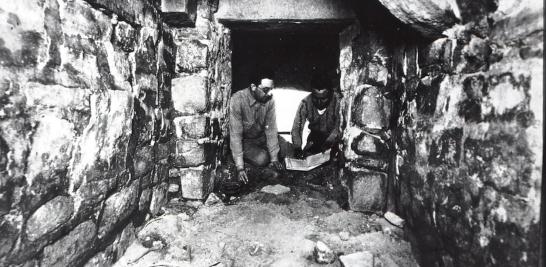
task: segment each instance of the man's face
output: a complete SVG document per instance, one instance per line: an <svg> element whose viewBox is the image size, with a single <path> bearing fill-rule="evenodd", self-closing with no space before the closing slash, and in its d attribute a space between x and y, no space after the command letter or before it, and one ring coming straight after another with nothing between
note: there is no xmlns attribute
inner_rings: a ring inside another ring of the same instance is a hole
<svg viewBox="0 0 546 267"><path fill-rule="evenodd" d="M269 79L262 79L260 85L256 87L257 88L253 91L254 93L254 97L260 102L264 103L268 101L272 98L271 91L274 88L273 81Z"/></svg>
<svg viewBox="0 0 546 267"><path fill-rule="evenodd" d="M317 109L321 110L327 107L330 101L332 95L331 90L324 88L321 89L313 88L311 93L312 97L312 101L314 105Z"/></svg>

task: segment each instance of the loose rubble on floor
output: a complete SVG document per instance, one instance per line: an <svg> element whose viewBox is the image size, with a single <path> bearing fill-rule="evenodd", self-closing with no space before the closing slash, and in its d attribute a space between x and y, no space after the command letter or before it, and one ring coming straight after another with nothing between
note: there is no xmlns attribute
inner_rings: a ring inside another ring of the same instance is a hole
<svg viewBox="0 0 546 267"><path fill-rule="evenodd" d="M226 204L213 192L204 203L197 201L186 201L176 198L172 199L164 210L164 214L151 220L138 231L138 237L117 262L115 266L293 266L369 266L373 267L418 266L402 229L391 224L382 216L344 210L336 201L328 198L321 192L308 187L293 185L272 185L261 187Z"/></svg>

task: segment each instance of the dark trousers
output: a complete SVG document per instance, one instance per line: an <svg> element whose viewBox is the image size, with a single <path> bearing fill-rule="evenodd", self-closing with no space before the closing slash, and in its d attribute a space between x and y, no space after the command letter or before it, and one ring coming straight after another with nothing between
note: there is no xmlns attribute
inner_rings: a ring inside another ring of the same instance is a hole
<svg viewBox="0 0 546 267"><path fill-rule="evenodd" d="M267 142L265 137L261 138L251 139L243 139L243 155L244 161L249 163L255 166L262 167L267 166L270 162L270 157L269 152L267 146ZM279 135L278 137L278 141L280 149L278 158L281 163L283 159L288 156L293 156L294 152L294 146Z"/></svg>

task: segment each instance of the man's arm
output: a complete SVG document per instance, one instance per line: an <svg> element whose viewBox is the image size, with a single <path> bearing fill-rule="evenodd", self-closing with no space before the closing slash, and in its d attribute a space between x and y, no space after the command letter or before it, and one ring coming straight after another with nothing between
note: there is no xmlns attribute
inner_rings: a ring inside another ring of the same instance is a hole
<svg viewBox="0 0 546 267"><path fill-rule="evenodd" d="M278 154L280 149L278 142L278 133L276 121L275 104L273 100L269 100L267 109L266 118L265 132L267 141L267 145L270 156L271 162L275 162L278 161Z"/></svg>
<svg viewBox="0 0 546 267"><path fill-rule="evenodd" d="M242 140L243 132L242 114L241 105L240 99L234 97L231 101L230 106L229 122L230 142L230 147L234 161L238 170L244 169L243 150Z"/></svg>
<svg viewBox="0 0 546 267"><path fill-rule="evenodd" d="M306 106L304 101L302 99L299 106L295 116L293 124L291 133L292 141L295 147L301 149L302 145L302 136L303 130L307 116L306 111L307 111Z"/></svg>
<svg viewBox="0 0 546 267"><path fill-rule="evenodd" d="M325 144L326 146L330 147L341 138L339 129L340 127L340 102L339 98L335 94L334 97L335 104L334 111L334 127L332 131L327 138Z"/></svg>

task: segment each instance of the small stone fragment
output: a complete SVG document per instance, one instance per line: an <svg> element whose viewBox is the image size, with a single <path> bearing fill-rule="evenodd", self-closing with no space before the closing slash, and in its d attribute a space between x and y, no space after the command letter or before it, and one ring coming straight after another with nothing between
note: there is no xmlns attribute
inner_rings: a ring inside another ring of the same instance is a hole
<svg viewBox="0 0 546 267"><path fill-rule="evenodd" d="M210 193L208 197L206 201L205 200L205 205L207 206L211 206L222 203L221 199L215 194L214 193Z"/></svg>
<svg viewBox="0 0 546 267"><path fill-rule="evenodd" d="M336 257L334 251L329 248L326 244L320 241L317 241L315 247L314 252L314 256L315 260L317 263L326 264L332 263L335 261Z"/></svg>
<svg viewBox="0 0 546 267"><path fill-rule="evenodd" d="M169 193L175 193L179 192L179 190L180 186L177 184L170 184L168 190Z"/></svg>
<svg viewBox="0 0 546 267"><path fill-rule="evenodd" d="M348 232L344 231L343 231L339 233L339 236L342 241L346 241L349 240L350 236L350 234Z"/></svg>
<svg viewBox="0 0 546 267"><path fill-rule="evenodd" d="M264 245L260 243L256 242L250 246L249 249L249 254L252 256L257 256L261 254L264 250Z"/></svg>
<svg viewBox="0 0 546 267"><path fill-rule="evenodd" d="M275 185L269 185L262 188L261 191L262 192L268 193L276 195L284 194L285 193L290 192L290 188L279 184Z"/></svg>
<svg viewBox="0 0 546 267"><path fill-rule="evenodd" d="M384 214L384 218L389 222L394 225L398 227L403 228L404 224L404 219L401 218L397 215L389 211Z"/></svg>
<svg viewBox="0 0 546 267"><path fill-rule="evenodd" d="M363 251L365 252L359 252L347 255L343 255L339 257L340 260L342 264L342 266L347 267L374 267L373 265L374 261L374 257L373 254L367 251Z"/></svg>

